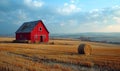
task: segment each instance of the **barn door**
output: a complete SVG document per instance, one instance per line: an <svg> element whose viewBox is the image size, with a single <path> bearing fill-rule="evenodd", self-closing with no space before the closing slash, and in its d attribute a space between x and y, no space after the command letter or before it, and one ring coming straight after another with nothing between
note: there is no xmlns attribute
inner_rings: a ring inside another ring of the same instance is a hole
<svg viewBox="0 0 120 71"><path fill-rule="evenodd" d="M43 42L43 36L40 36L40 42Z"/></svg>

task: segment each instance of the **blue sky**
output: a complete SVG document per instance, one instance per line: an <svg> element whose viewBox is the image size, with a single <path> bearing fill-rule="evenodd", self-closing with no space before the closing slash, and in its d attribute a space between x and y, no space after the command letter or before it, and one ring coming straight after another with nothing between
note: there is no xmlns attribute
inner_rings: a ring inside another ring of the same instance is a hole
<svg viewBox="0 0 120 71"><path fill-rule="evenodd" d="M42 19L44 23L50 32L51 33L72 33L91 32L120 32L120 0L1 0L0 3L0 34L7 34L14 33L24 22L38 20Z"/></svg>

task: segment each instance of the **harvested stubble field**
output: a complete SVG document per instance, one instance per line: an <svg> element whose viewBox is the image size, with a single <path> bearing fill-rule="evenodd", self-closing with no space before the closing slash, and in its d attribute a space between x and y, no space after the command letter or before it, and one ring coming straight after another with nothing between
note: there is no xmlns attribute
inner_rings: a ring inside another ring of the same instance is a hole
<svg viewBox="0 0 120 71"><path fill-rule="evenodd" d="M13 38L0 38L0 71L120 71L120 45L107 44L101 43L90 42L86 42L75 40L67 39L57 40L59 39L50 40L49 43L40 44L36 44L18 43L13 43L11 42L15 39ZM92 50L91 55L88 55L78 54L78 45L83 43L90 44L92 48Z"/></svg>

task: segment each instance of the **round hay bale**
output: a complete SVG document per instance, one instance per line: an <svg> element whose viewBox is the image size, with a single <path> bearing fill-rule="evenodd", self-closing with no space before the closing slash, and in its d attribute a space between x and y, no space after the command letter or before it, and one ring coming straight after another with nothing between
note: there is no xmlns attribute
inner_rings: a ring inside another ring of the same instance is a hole
<svg viewBox="0 0 120 71"><path fill-rule="evenodd" d="M92 49L90 45L88 44L80 44L78 48L78 53L81 54L90 55L92 51Z"/></svg>

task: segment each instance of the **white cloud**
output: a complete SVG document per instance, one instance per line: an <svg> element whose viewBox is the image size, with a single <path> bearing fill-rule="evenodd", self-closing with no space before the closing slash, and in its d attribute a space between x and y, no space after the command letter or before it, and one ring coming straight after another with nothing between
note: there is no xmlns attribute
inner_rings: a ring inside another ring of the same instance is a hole
<svg viewBox="0 0 120 71"><path fill-rule="evenodd" d="M18 18L21 19L27 19L27 15L21 10L19 10L18 13Z"/></svg>
<svg viewBox="0 0 120 71"><path fill-rule="evenodd" d="M70 0L70 3L76 4L80 4L80 0Z"/></svg>
<svg viewBox="0 0 120 71"><path fill-rule="evenodd" d="M104 20L104 21L102 22L107 24L103 26L105 27L102 27L100 31L105 32L120 32L120 17L112 17L114 18ZM112 19L112 23L110 22ZM110 23L112 24L109 24Z"/></svg>
<svg viewBox="0 0 120 71"><path fill-rule="evenodd" d="M23 11L25 10L20 9L16 11L11 12L13 13L11 14L16 14L15 19L17 19L12 21L14 25L15 24L18 25L22 24L22 23L27 21L30 20L31 20L30 17L29 18L26 12Z"/></svg>
<svg viewBox="0 0 120 71"><path fill-rule="evenodd" d="M73 13L80 12L81 8L77 7L74 3L74 0L72 0L72 3L64 3L63 7L58 8L58 12L63 15L68 15Z"/></svg>
<svg viewBox="0 0 120 71"><path fill-rule="evenodd" d="M64 26L65 24L64 23L60 23L60 26Z"/></svg>
<svg viewBox="0 0 120 71"><path fill-rule="evenodd" d="M95 17L99 17L99 14L93 14L92 17L97 18Z"/></svg>
<svg viewBox="0 0 120 71"><path fill-rule="evenodd" d="M103 31L110 32L120 32L120 24L111 24L113 25L109 25L104 28L103 27Z"/></svg>
<svg viewBox="0 0 120 71"><path fill-rule="evenodd" d="M24 0L24 3L28 6L32 8L35 8L33 7L38 8L39 8L43 6L44 3L40 0Z"/></svg>
<svg viewBox="0 0 120 71"><path fill-rule="evenodd" d="M72 26L72 27L77 25L78 22L76 20L72 19L71 20L67 20L60 23L60 26Z"/></svg>
<svg viewBox="0 0 120 71"><path fill-rule="evenodd" d="M98 18L101 14L102 10L96 9L92 9L94 10L89 11L89 15L91 16L88 16L89 19L89 17L91 18Z"/></svg>
<svg viewBox="0 0 120 71"><path fill-rule="evenodd" d="M113 17L113 18L116 22L116 23L120 24L120 17Z"/></svg>
<svg viewBox="0 0 120 71"><path fill-rule="evenodd" d="M119 9L120 7L119 5L116 5L111 8L113 9Z"/></svg>
<svg viewBox="0 0 120 71"><path fill-rule="evenodd" d="M77 20L71 19L72 20L68 20L68 25L72 26L76 26L78 23L78 21Z"/></svg>
<svg viewBox="0 0 120 71"><path fill-rule="evenodd" d="M97 13L101 10L97 9L94 9L88 12L92 14L93 13Z"/></svg>
<svg viewBox="0 0 120 71"><path fill-rule="evenodd" d="M79 1L81 0L69 0L69 2L62 5L57 5L57 8L56 8L51 5L51 7L47 7L50 5L45 5L47 6L41 9L43 10L40 10L41 6L42 8L44 4L43 0L23 0L25 5L21 4L21 1L20 4L17 8L13 3L15 3L14 2L10 5L14 5L7 8L10 8L9 12L5 7L4 9L6 9L5 13L4 10L2 11L0 11L0 15L1 17L0 22L3 23L10 22L11 24L15 24L19 25L26 21L29 21L38 19L42 19L45 23L49 27L50 31L53 30L52 32L59 32L59 29L62 32L90 32L88 31L97 32L118 32L116 31L120 32L120 6L117 5L113 7L109 8L97 9L93 9L90 11L81 11L80 5L81 7L85 7L79 4L82 4ZM6 16L7 18L8 21L6 21ZM22 9L23 10L18 10L18 9ZM15 6L15 9L11 9L14 8ZM34 11L32 10L37 9ZM28 9L30 8L31 10ZM76 29L71 29L74 28ZM57 9L57 12L56 10ZM64 30L61 30L62 29Z"/></svg>
<svg viewBox="0 0 120 71"><path fill-rule="evenodd" d="M107 24L108 22L107 18L106 20L105 18L103 21L104 24Z"/></svg>
<svg viewBox="0 0 120 71"><path fill-rule="evenodd" d="M72 4L73 2L74 4L75 0L70 0Z"/></svg>

